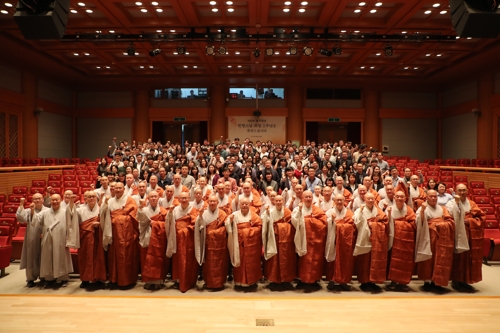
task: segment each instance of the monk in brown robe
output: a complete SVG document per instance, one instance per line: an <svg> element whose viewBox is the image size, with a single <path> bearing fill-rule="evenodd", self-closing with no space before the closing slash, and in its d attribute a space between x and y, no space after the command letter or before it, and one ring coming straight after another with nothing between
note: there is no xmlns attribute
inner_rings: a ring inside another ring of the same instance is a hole
<svg viewBox="0 0 500 333"><path fill-rule="evenodd" d="M109 245L108 252L108 279L111 283L110 287L126 287L134 285L137 281L138 277L139 262L138 243L139 236L138 223L136 219L137 213L137 207L133 198L123 194L124 190L124 184L120 182L116 182L114 186L114 192L115 196L111 199L107 196L104 203L101 208L100 217L104 223L103 232L103 246ZM110 227L112 232L108 234Z"/></svg>
<svg viewBox="0 0 500 333"><path fill-rule="evenodd" d="M89 191L85 193L85 205L82 205L75 210L70 200L70 209L72 218L78 218L80 230L80 247L78 250L79 275L82 282L79 288L87 288L90 282L101 284L107 280L105 253L102 240L104 240L99 217L99 207L97 204L97 194L93 191ZM75 216L72 215L76 212Z"/></svg>
<svg viewBox="0 0 500 333"><path fill-rule="evenodd" d="M189 190L186 186L182 185L182 176L179 174L174 174L173 179L173 188L174 192L173 193L174 198L179 200L180 202L179 198L181 193L185 192L189 194Z"/></svg>
<svg viewBox="0 0 500 333"><path fill-rule="evenodd" d="M355 257L355 270L357 273L357 279L361 284L360 288L364 291L381 291L380 287L376 285L384 282L386 278L388 251L389 231L388 219L384 212L375 204L375 199L372 193L365 194L365 205L363 205L354 212L354 220L357 230L357 236L355 249L353 253Z"/></svg>
<svg viewBox="0 0 500 333"><path fill-rule="evenodd" d="M166 250L167 242L165 228L165 221L168 210L159 205L159 193L155 191L150 191L147 198L148 204L141 198L137 218L139 223L141 252L141 273L142 281L146 283L144 288L149 290L162 289L170 261L166 256Z"/></svg>
<svg viewBox="0 0 500 333"><path fill-rule="evenodd" d="M216 197L218 201L218 208L224 211L227 215L231 214L232 210L231 209L231 203L232 199L225 192L225 185L221 183L220 183L216 185L217 195Z"/></svg>
<svg viewBox="0 0 500 333"><path fill-rule="evenodd" d="M467 198L468 190L464 184L459 184L456 188L456 193L455 200L448 203L452 206L453 215L455 222L455 247L451 277L452 281L452 287L457 290L469 292L475 290L470 284L476 283L482 281L482 259L485 213L478 207L476 203Z"/></svg>
<svg viewBox="0 0 500 333"><path fill-rule="evenodd" d="M424 280L423 291L445 292L443 287L448 285L452 267L455 230L455 226L453 218L445 207L437 204L437 192L434 190L427 190L427 201L422 204L416 214L417 230L420 225L424 226L427 225L429 235L430 243L431 258L418 262L418 278Z"/></svg>
<svg viewBox="0 0 500 333"><path fill-rule="evenodd" d="M345 207L345 196L342 194L337 194L334 198L335 207L326 212L329 230L328 235L325 255L327 262L327 270L326 279L330 281L327 288L334 291L335 283L340 285L341 289L347 291L352 290L348 284L352 278L354 266L354 258L353 253L356 242L356 236L357 232L353 217L353 212L349 210Z"/></svg>
<svg viewBox="0 0 500 333"><path fill-rule="evenodd" d="M395 205L387 208L387 212L389 219L389 223L393 223L394 227L394 235L391 254L388 278L391 280L391 284L387 286L387 290L396 291L409 291L407 284L409 284L414 270L415 262L416 216L413 210L410 206L405 204L406 200L405 192L397 191L394 196L395 201Z"/></svg>
<svg viewBox="0 0 500 333"><path fill-rule="evenodd" d="M259 196L255 195L252 191L252 185L246 181L242 186L242 187L236 195L235 199L232 202L232 210L235 211L240 210L240 203L241 199L246 198L249 200L251 210L258 215L260 214L260 210L262 206L262 203Z"/></svg>
<svg viewBox="0 0 500 333"><path fill-rule="evenodd" d="M302 196L304 200L292 211L292 223L296 230L295 238L294 240L297 252L299 256L298 267L298 277L301 282L296 287L303 288L308 292L321 288L317 282L322 278L325 262L324 256L327 232L327 223L325 213L319 208L312 204L313 196L312 192L308 191L304 191Z"/></svg>
<svg viewBox="0 0 500 333"><path fill-rule="evenodd" d="M333 195L334 197L339 194L343 195L345 200L344 199L344 204L347 208L347 206L353 199L352 193L343 186L344 180L342 177L337 177L335 178L335 182L336 186L333 189Z"/></svg>
<svg viewBox="0 0 500 333"><path fill-rule="evenodd" d="M410 185L408 189L408 193L406 194L408 199L408 204L415 212L426 200L426 194L423 188L419 187L419 176L413 174L410 178Z"/></svg>
<svg viewBox="0 0 500 333"><path fill-rule="evenodd" d="M295 233L295 229L291 223L291 212L288 208L284 207L284 200L282 196L277 195L274 200L274 207L267 206L266 210L262 216L263 230L262 234L264 250L264 277L272 283L268 287L272 290L281 288L288 289L292 287L291 283L296 276L297 268L297 257L295 253L295 246L294 241Z"/></svg>
<svg viewBox="0 0 500 333"><path fill-rule="evenodd" d="M178 199L174 197L174 187L171 185L167 186L166 187L164 193L164 197L160 197L159 201L159 205L166 209L168 213L168 211L174 208L180 204Z"/></svg>
<svg viewBox="0 0 500 333"><path fill-rule="evenodd" d="M260 217L250 209L250 201L246 198L242 198L239 203L241 209L234 212L227 218L225 223L228 234L228 246L233 270L234 282L236 286L255 288L257 287L257 283L262 277L261 263L262 245L262 222Z"/></svg>
<svg viewBox="0 0 500 333"><path fill-rule="evenodd" d="M203 278L207 287L213 291L224 290L224 283L226 282L228 267L227 234L225 226L226 214L221 208L217 207L218 201L216 196L213 195L208 198L208 208L199 211L199 215L196 221L195 228L195 254L198 264L202 266L203 274Z"/></svg>
<svg viewBox="0 0 500 333"><path fill-rule="evenodd" d="M166 226L167 237L168 241L167 246L167 257L172 258L172 279L178 281L178 288L183 293L192 288L195 287L198 275L198 271L199 265L197 264L195 256L194 233L195 222L199 214L197 210L190 205L189 200L190 196L188 192L182 192L179 197L180 205L169 211L167 218L168 227Z"/></svg>

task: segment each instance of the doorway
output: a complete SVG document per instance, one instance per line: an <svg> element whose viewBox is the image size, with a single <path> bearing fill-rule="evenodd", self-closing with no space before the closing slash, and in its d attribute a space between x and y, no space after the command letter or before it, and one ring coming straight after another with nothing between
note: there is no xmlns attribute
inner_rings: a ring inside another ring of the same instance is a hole
<svg viewBox="0 0 500 333"><path fill-rule="evenodd" d="M152 121L152 141L159 141L165 144L168 140L172 143L179 143L183 146L186 141L192 144L194 142L203 142L203 140L208 138L208 122L204 121L196 122L178 122L156 121Z"/></svg>
<svg viewBox="0 0 500 333"><path fill-rule="evenodd" d="M324 141L329 142L337 142L340 140L346 141L350 141L353 143L361 143L361 122L336 123L322 122L306 122L306 140L316 141L314 142L320 143Z"/></svg>

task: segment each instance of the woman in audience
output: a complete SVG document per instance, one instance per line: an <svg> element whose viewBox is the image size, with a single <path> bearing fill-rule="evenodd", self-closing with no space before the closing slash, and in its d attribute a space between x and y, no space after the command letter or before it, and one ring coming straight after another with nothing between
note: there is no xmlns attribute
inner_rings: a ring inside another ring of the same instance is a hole
<svg viewBox="0 0 500 333"><path fill-rule="evenodd" d="M99 164L97 167L97 172L99 176L104 176L109 170L107 166L107 160L104 156L103 159L102 157Z"/></svg>
<svg viewBox="0 0 500 333"><path fill-rule="evenodd" d="M329 177L329 179L328 177L324 183L324 186L327 186L331 188L335 187L335 183L333 178L331 177Z"/></svg>
<svg viewBox="0 0 500 333"><path fill-rule="evenodd" d="M432 178L430 179L429 179L424 189L425 191L426 192L430 190L436 190L437 192L437 185L436 181Z"/></svg>
<svg viewBox="0 0 500 333"><path fill-rule="evenodd" d="M438 204L445 206L449 201L454 200L454 197L450 194L446 192L446 186L443 182L439 182L437 185L438 199Z"/></svg>
<svg viewBox="0 0 500 333"><path fill-rule="evenodd" d="M136 159L135 156L132 155L128 158L129 162L129 166L133 167L131 168L133 169L137 167Z"/></svg>
<svg viewBox="0 0 500 333"><path fill-rule="evenodd" d="M321 168L320 180L322 181L323 185L329 177L330 179L331 177L330 171L326 165Z"/></svg>
<svg viewBox="0 0 500 333"><path fill-rule="evenodd" d="M217 186L217 182L220 177L216 170L216 169L215 165L211 164L208 166L206 178L207 178L207 183L213 186Z"/></svg>
<svg viewBox="0 0 500 333"><path fill-rule="evenodd" d="M272 174L273 173L265 171L263 179L259 182L259 190L263 193L261 194L266 195L267 192L266 191L267 187L272 187L275 192L278 193L278 183L272 179Z"/></svg>
<svg viewBox="0 0 500 333"><path fill-rule="evenodd" d="M348 182L345 188L352 193L357 189L356 178L354 174L349 173L348 176Z"/></svg>
<svg viewBox="0 0 500 333"><path fill-rule="evenodd" d="M348 182L348 176L344 166L342 165L340 165L336 173L336 177L342 177L344 181L344 185L346 185Z"/></svg>
<svg viewBox="0 0 500 333"><path fill-rule="evenodd" d="M202 176L203 176L207 175L208 169L208 164L206 160L206 159L202 158L204 159L200 160L200 166L198 167L199 171L199 175Z"/></svg>
<svg viewBox="0 0 500 333"><path fill-rule="evenodd" d="M296 169L294 171L294 175L297 179L301 180L302 178L302 171L303 173L302 163L303 162L300 161L296 162Z"/></svg>
<svg viewBox="0 0 500 333"><path fill-rule="evenodd" d="M378 191L382 188L384 187L383 181L382 180L380 176L380 172L376 174L373 174L371 177L372 182L372 186L374 190Z"/></svg>
<svg viewBox="0 0 500 333"><path fill-rule="evenodd" d="M194 166L190 169L190 170L189 174L196 180L198 180L199 176L199 171L198 167Z"/></svg>

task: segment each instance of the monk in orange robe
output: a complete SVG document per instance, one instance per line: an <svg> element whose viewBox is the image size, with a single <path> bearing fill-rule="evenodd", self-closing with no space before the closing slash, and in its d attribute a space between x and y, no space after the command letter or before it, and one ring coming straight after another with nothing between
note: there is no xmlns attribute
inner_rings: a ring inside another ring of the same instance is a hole
<svg viewBox="0 0 500 333"><path fill-rule="evenodd" d="M137 219L139 223L141 252L141 271L142 281L146 283L144 288L152 290L162 288L166 276L170 261L166 256L166 250L167 242L165 228L165 221L168 211L159 205L159 193L155 191L151 191L148 195L148 203L146 206L146 200L140 200L140 202Z"/></svg>
<svg viewBox="0 0 500 333"><path fill-rule="evenodd" d="M217 207L218 201L216 196L214 194L208 198L208 208L201 210L195 224L195 254L198 264L202 266L203 274L203 278L207 287L213 291L218 291L223 289L226 281L228 268L227 233L225 227L226 213L221 209Z"/></svg>
<svg viewBox="0 0 500 333"><path fill-rule="evenodd" d="M251 210L258 215L260 214L260 210L262 206L262 203L259 196L253 194L252 189L252 185L248 182L244 182L242 187L239 191L239 196L237 192L235 199L232 202L232 210L235 211L240 210L240 203L241 199L246 198L249 200Z"/></svg>
<svg viewBox="0 0 500 333"><path fill-rule="evenodd" d="M101 208L100 217L104 224L103 232L104 234L103 246L109 245L108 252L108 279L111 283L110 287L128 287L133 285L138 281L139 259L138 242L139 236L138 223L136 219L137 213L137 207L132 197L123 195L124 189L124 185L120 182L116 182L114 188L115 196L112 198L106 197L105 202ZM110 228L112 232L109 232Z"/></svg>
<svg viewBox="0 0 500 333"><path fill-rule="evenodd" d="M291 283L296 276L297 268L297 257L295 253L295 246L294 241L295 233L295 229L291 223L291 212L288 208L284 207L284 200L281 195L277 195L274 200L274 207L267 206L266 210L262 216L263 230L262 234L264 251L264 277L272 283L269 286L270 290L282 288L289 289L292 287Z"/></svg>
<svg viewBox="0 0 500 333"><path fill-rule="evenodd" d="M452 267L455 230L455 226L453 218L445 207L437 204L437 192L434 190L427 190L427 201L423 203L416 213L417 230L420 225L427 226L429 235L431 256L429 259L418 262L418 278L424 281L423 290L427 291L444 292L443 286L448 285ZM419 238L417 233L417 240Z"/></svg>
<svg viewBox="0 0 500 333"><path fill-rule="evenodd" d="M390 223L394 225L394 232L388 277L391 282L387 287L388 290L399 291L408 291L407 283L409 284L414 270L415 264L416 216L413 210L410 206L405 204L406 200L405 192L397 191L394 196L395 205L391 206L386 209Z"/></svg>
<svg viewBox="0 0 500 333"><path fill-rule="evenodd" d="M190 193L188 188L185 186L181 184L182 180L182 176L179 174L175 174L173 177L173 191L174 189L173 195L175 199L179 199L180 195L180 194L184 192L189 194Z"/></svg>
<svg viewBox="0 0 500 333"><path fill-rule="evenodd" d="M167 212L171 210L180 204L178 199L174 197L174 186L170 185L166 187L164 193L164 197L160 197L159 201L159 205L166 209L168 211Z"/></svg>
<svg viewBox="0 0 500 333"><path fill-rule="evenodd" d="M199 214L197 210L189 204L189 192L182 192L179 197L180 205L169 211L167 218L168 227L166 226L167 237L168 241L167 246L167 257L172 258L172 279L178 281L178 288L183 293L192 288L195 287L198 275L198 271L199 265L197 264L195 256L194 233L195 222Z"/></svg>
<svg viewBox="0 0 500 333"><path fill-rule="evenodd" d="M343 194L337 194L334 198L335 207L326 212L328 224L328 232L325 257L327 261L327 270L326 279L330 281L327 288L332 291L335 287L335 283L340 284L341 289L347 291L352 289L347 285L352 279L354 267L354 258L353 253L356 242L356 236L357 232L353 217L353 212L349 210L345 207L345 198Z"/></svg>
<svg viewBox="0 0 500 333"><path fill-rule="evenodd" d="M208 198L212 195L213 191L211 187L207 185L207 181L205 177L202 176L196 181L197 185L192 187L190 192L191 198L191 200L193 200L195 196L194 191L197 189L201 189L202 193L202 200L204 201L208 201Z"/></svg>
<svg viewBox="0 0 500 333"><path fill-rule="evenodd" d="M457 290L469 292L474 290L470 284L476 283L482 281L482 259L485 213L478 207L476 203L467 198L468 190L464 184L459 184L456 188L457 195L454 201L449 202L453 208L452 209L455 222L455 247L451 277L452 281L452 287Z"/></svg>
<svg viewBox="0 0 500 333"><path fill-rule="evenodd" d="M333 189L333 195L334 197L339 194L343 195L345 200L344 199L344 204L347 208L347 206L353 199L352 193L345 188L344 189L343 183L344 181L342 177L337 177L335 178L335 182L336 186Z"/></svg>
<svg viewBox="0 0 500 333"><path fill-rule="evenodd" d="M232 213L231 204L232 199L225 193L225 185L221 183L218 183L216 187L217 192L218 208L222 210L227 214L225 215L229 215Z"/></svg>
<svg viewBox="0 0 500 333"><path fill-rule="evenodd" d="M292 211L292 223L296 230L295 238L294 240L297 252L299 256L298 267L298 277L301 282L297 287L304 288L306 292L315 290L321 287L316 283L322 278L325 262L324 256L327 232L327 223L325 213L319 208L312 204L313 196L312 191L304 191L302 195L303 201Z"/></svg>
<svg viewBox="0 0 500 333"><path fill-rule="evenodd" d="M260 217L250 209L250 201L246 198L242 198L239 203L241 209L234 212L227 218L225 223L228 234L228 247L233 268L234 282L236 286L248 287L253 288L257 287L257 283L262 277L261 263L262 245L262 222Z"/></svg>
<svg viewBox="0 0 500 333"><path fill-rule="evenodd" d="M381 291L380 287L376 285L384 282L386 278L388 251L389 231L388 219L384 212L375 204L375 199L372 193L365 194L365 205L363 205L354 212L354 220L357 230L357 234L356 245L353 254L355 257L355 270L357 273L357 279L361 284L360 288L365 291Z"/></svg>
<svg viewBox="0 0 500 333"><path fill-rule="evenodd" d="M103 237L99 216L99 207L97 204L97 194L93 191L87 191L85 194L85 205L82 205L75 210L71 200L70 203L71 218L77 218L79 223L80 231L80 247L78 250L78 265L80 278L82 282L79 288L84 288L88 287L90 282L101 284L107 280L105 253L102 241Z"/></svg>

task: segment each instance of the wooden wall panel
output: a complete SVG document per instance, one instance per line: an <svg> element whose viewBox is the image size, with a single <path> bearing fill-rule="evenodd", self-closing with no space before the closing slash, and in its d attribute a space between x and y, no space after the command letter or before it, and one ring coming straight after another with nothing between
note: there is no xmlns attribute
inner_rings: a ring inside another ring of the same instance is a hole
<svg viewBox="0 0 500 333"><path fill-rule="evenodd" d="M475 172L455 171L454 169L453 174L455 176L467 176L468 178L469 183L472 181L483 181L485 186L485 188L500 188L500 174L498 173L487 173ZM469 192L473 192L470 189Z"/></svg>
<svg viewBox="0 0 500 333"><path fill-rule="evenodd" d="M8 194L12 194L12 190L13 186L24 186L31 187L32 180L48 180L48 174L62 174L62 170L48 170L46 171L38 171L18 172L14 172L0 173L0 193L8 195Z"/></svg>

